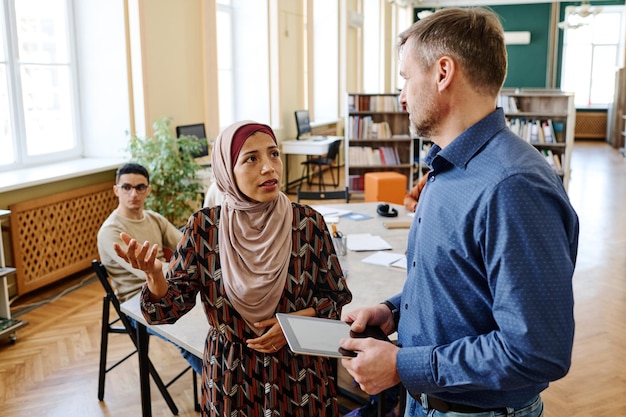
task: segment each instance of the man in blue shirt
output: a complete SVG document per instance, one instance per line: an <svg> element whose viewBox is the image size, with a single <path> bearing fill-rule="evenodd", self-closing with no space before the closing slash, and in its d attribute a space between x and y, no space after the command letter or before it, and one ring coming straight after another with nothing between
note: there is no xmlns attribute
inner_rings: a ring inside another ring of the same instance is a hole
<svg viewBox="0 0 626 417"><path fill-rule="evenodd" d="M399 36L402 55L400 75L406 80L399 100L408 108L413 133L431 139L434 144L425 161L431 169L408 236L408 277L402 292L381 304L345 313L343 318L358 332L367 324L380 325L387 334L398 331L398 346L370 339L345 339L341 347L360 352L356 358L342 360L343 365L366 392L374 394L401 382L408 392L407 409L408 416L500 416L533 417L544 415L540 394L550 382L561 378L569 371L574 332L572 278L576 261L579 224L559 177L537 150L507 129L503 111L495 105L506 74L507 58L502 27L496 15L484 9L443 9L417 22Z"/></svg>

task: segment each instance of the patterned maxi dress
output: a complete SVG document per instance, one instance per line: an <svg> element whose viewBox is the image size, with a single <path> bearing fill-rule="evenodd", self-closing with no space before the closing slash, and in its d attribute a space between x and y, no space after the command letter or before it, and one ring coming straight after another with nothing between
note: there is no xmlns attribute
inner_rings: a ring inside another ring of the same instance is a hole
<svg viewBox="0 0 626 417"><path fill-rule="evenodd" d="M142 307L145 318L152 324L174 322L194 306L197 292L201 293L201 299L211 327L205 343L202 385L202 415L225 417L274 417L339 416L336 395L336 388L330 360L326 358L293 354L286 345L273 354L265 354L247 348L245 341L256 336L229 302L221 278L220 258L218 251L218 229L220 206L200 210L190 218L167 275L170 284L168 293L160 302L150 303L146 287L142 294ZM352 295L346 284L325 223L321 215L309 207L292 203L293 212L292 235L292 249L285 289L275 312L290 313L310 307L315 308L317 316L338 319L343 305L350 303Z"/></svg>

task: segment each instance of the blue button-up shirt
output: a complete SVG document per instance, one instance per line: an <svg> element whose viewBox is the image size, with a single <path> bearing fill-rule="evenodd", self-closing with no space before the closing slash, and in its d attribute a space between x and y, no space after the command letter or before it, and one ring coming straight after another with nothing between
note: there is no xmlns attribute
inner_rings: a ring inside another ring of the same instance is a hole
<svg viewBox="0 0 626 417"><path fill-rule="evenodd" d="M421 197L408 237L408 276L402 293L389 300L399 309L398 342L402 346L397 356L397 368L402 382L411 394L427 393L448 401L488 408L505 406L518 407L525 404L548 386L548 382L563 377L570 367L574 330L572 278L576 259L578 239L578 220L558 175L535 148L512 133L506 126L503 110L499 108L458 136L444 150L434 145L425 160L432 170Z"/></svg>

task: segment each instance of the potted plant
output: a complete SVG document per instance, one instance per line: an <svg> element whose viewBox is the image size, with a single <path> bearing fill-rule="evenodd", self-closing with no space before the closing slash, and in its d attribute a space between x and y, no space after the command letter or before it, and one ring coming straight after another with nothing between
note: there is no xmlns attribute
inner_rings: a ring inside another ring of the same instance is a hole
<svg viewBox="0 0 626 417"><path fill-rule="evenodd" d="M195 160L191 153L197 152L202 146L197 137L181 135L178 139L170 128L170 118L163 118L153 123L153 137L142 138L135 136L130 139L129 149L132 160L144 166L149 172L152 191L146 202L146 207L161 214L175 225L180 226L184 225L189 217L198 207L198 203L202 203L202 197L203 187L201 182L197 180L197 173L202 168Z"/></svg>

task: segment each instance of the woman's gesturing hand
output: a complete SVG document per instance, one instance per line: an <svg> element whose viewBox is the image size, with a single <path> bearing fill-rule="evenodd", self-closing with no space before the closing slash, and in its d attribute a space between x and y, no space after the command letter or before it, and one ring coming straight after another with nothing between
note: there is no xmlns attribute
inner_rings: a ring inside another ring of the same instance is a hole
<svg viewBox="0 0 626 417"><path fill-rule="evenodd" d="M122 240L127 246L126 251L118 243L114 243L114 249L117 254L134 268L139 269L145 272L149 289L154 298L159 300L167 291L167 284L163 272L163 264L156 256L158 252L158 245L154 244L152 245L147 241L141 245L127 233L122 232L120 236Z"/></svg>

